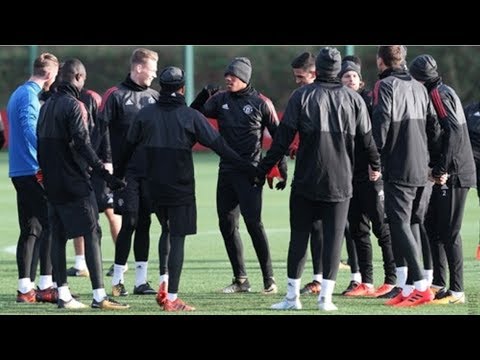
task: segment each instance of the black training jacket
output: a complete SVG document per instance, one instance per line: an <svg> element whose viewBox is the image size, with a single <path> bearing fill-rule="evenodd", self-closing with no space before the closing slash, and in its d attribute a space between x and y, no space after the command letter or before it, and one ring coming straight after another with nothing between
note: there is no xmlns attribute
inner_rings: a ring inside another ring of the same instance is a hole
<svg viewBox="0 0 480 360"><path fill-rule="evenodd" d="M217 119L218 123L219 132L229 145L236 152L244 159L250 161L252 165L257 165L262 156L262 146L264 130L266 127L273 138L279 123L277 114L273 105L269 98L266 97L250 86L245 89L235 93L224 91L219 92L212 96L203 106L200 110L205 116ZM220 163L220 172L233 171L237 170L236 166L226 159L222 157ZM282 161L287 161L285 157Z"/></svg>
<svg viewBox="0 0 480 360"><path fill-rule="evenodd" d="M189 204L195 201L195 181L192 148L197 142L215 151L216 153L240 167L246 163L229 147L224 140L201 113L187 106L184 97L177 93L169 94L162 94L156 104L146 106L137 115L129 131L125 148L120 166L115 169L115 174L119 176L123 175L125 164L135 149L140 146L144 147L148 163L147 176L151 197L157 205L174 206Z"/></svg>
<svg viewBox="0 0 480 360"><path fill-rule="evenodd" d="M155 103L159 96L156 90L138 85L131 80L129 74L126 79L119 85L108 89L103 96L102 103L99 114L100 120L107 124L109 129L112 157L114 168L117 164L123 147L125 143L128 130L135 117L139 110L148 105ZM145 160L145 156L140 147L132 157L128 166L128 171L140 177L144 176L146 164Z"/></svg>
<svg viewBox="0 0 480 360"><path fill-rule="evenodd" d="M80 94L80 99L85 105L91 116L94 125L91 133L90 133L92 145L100 159L105 163L111 163L112 161L111 149L108 125L97 115L100 108L102 99L100 95L95 91L83 88Z"/></svg>
<svg viewBox="0 0 480 360"><path fill-rule="evenodd" d="M467 124L461 101L453 89L445 84L439 79L429 87L429 94L437 114L438 120L442 129L441 142L441 150L440 155L433 167L432 172L433 176L439 176L446 173L450 174L450 180L455 186L466 187L472 187L476 185L476 169L471 147Z"/></svg>
<svg viewBox="0 0 480 360"><path fill-rule="evenodd" d="M43 173L43 182L48 200L55 205L73 201L88 196L92 190L88 173L89 167L96 169L101 167L102 163L91 146L89 132L89 114L84 103L79 100L79 90L74 86L65 82L59 85L57 92L53 93L41 108L37 127L38 149L38 161Z"/></svg>
<svg viewBox="0 0 480 360"><path fill-rule="evenodd" d="M480 102L479 102L468 105L464 110L466 118L471 146L477 169L477 174L480 169Z"/></svg>
<svg viewBox="0 0 480 360"><path fill-rule="evenodd" d="M281 123L273 140L272 146L258 168L265 174L285 152L298 130L299 136L299 146L296 158L295 172L292 183L292 192L314 201L341 202L352 197L352 182L354 159L355 138L358 137L360 146L369 153L369 161L375 171L380 169L379 155L371 134L371 126L366 105L361 96L356 92L342 85L336 80L324 81L317 79L314 83L301 87L293 92L288 103Z"/></svg>
<svg viewBox="0 0 480 360"><path fill-rule="evenodd" d="M435 112L430 102L426 88L419 82L413 79L405 70L397 69L387 69L380 75L380 79L375 85L373 93L372 127L375 140L381 156L384 180L393 183L409 186L425 186L428 180L429 150L433 152L433 141L438 138L438 123L435 117Z"/></svg>
<svg viewBox="0 0 480 360"><path fill-rule="evenodd" d="M363 139L360 137L356 137L355 142L355 153L354 172L353 179L354 183L370 181L369 179L368 166L370 161L369 158L369 152L364 150L362 143ZM358 91L362 98L365 102L368 111L369 121L371 121L372 99L372 91L367 90L364 88Z"/></svg>

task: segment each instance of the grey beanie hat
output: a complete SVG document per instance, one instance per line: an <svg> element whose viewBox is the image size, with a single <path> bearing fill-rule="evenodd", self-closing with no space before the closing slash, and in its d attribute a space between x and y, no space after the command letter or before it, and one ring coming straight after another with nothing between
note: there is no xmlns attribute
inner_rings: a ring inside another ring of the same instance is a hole
<svg viewBox="0 0 480 360"><path fill-rule="evenodd" d="M170 66L163 69L160 73L159 78L159 82L162 87L175 88L177 89L181 87L185 84L184 72L179 67Z"/></svg>
<svg viewBox="0 0 480 360"><path fill-rule="evenodd" d="M341 55L339 51L335 48L327 47L323 47L320 51L316 58L316 69L317 75L321 76L332 77L336 77L341 69Z"/></svg>
<svg viewBox="0 0 480 360"><path fill-rule="evenodd" d="M428 81L435 78L439 77L437 70L437 64L435 60L432 56L428 55L418 55L411 63L409 69L410 73L416 80L421 81Z"/></svg>
<svg viewBox="0 0 480 360"><path fill-rule="evenodd" d="M339 78L343 78L342 77L345 73L350 71L354 71L358 74L360 79L362 78L361 73L361 66L352 61L348 60L344 61L343 61L341 65L341 69L338 75Z"/></svg>
<svg viewBox="0 0 480 360"><path fill-rule="evenodd" d="M252 68L251 63L249 59L245 57L237 57L226 67L224 75L234 75L242 81L247 84L250 82L252 72Z"/></svg>

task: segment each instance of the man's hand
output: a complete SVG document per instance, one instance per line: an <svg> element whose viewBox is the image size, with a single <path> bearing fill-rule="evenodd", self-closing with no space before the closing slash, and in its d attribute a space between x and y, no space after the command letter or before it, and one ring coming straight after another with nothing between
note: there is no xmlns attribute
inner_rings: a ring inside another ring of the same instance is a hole
<svg viewBox="0 0 480 360"><path fill-rule="evenodd" d="M278 165L279 172L280 176L279 180L275 187L276 187L277 190L284 190L286 186L287 182L288 175L287 170L288 170L287 163L286 161L280 161Z"/></svg>
<svg viewBox="0 0 480 360"><path fill-rule="evenodd" d="M208 93L209 97L213 96L215 94L220 90L219 86L213 84L209 84L204 87L204 90Z"/></svg>
<svg viewBox="0 0 480 360"><path fill-rule="evenodd" d="M299 136L297 132L294 139L289 147L289 153L290 159L294 160L298 151L299 143Z"/></svg>
<svg viewBox="0 0 480 360"><path fill-rule="evenodd" d="M445 185L449 177L449 174L445 173L440 176L434 177L435 184L440 185Z"/></svg>
<svg viewBox="0 0 480 360"><path fill-rule="evenodd" d="M100 175L105 181L107 185L112 191L119 190L125 187L126 186L126 182L124 180L120 179L109 173L107 169L104 168L98 171Z"/></svg>
<svg viewBox="0 0 480 360"><path fill-rule="evenodd" d="M111 163L104 163L104 166L107 171L111 174L113 174L113 164Z"/></svg>
<svg viewBox="0 0 480 360"><path fill-rule="evenodd" d="M285 188L286 184L286 169L284 168L280 171L279 166L275 165L269 172L266 176L266 178L268 185L270 189L273 189L273 182L274 178L277 178L279 182L275 185L277 190L282 190ZM282 175L283 172L283 177Z"/></svg>
<svg viewBox="0 0 480 360"><path fill-rule="evenodd" d="M375 182L380 179L382 175L380 171L375 171L371 168L370 164L368 167L369 179L370 181Z"/></svg>
<svg viewBox="0 0 480 360"><path fill-rule="evenodd" d="M36 179L36 180L39 184L43 184L43 173L41 169L38 169L38 170L35 175Z"/></svg>

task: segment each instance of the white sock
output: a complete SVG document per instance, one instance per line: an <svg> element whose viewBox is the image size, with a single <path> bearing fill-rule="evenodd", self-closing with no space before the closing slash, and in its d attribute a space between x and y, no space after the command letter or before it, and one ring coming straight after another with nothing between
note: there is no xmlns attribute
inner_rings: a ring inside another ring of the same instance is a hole
<svg viewBox="0 0 480 360"><path fill-rule="evenodd" d="M444 287L440 286L432 284L431 287L432 288L439 290L443 288Z"/></svg>
<svg viewBox="0 0 480 360"><path fill-rule="evenodd" d="M76 255L75 258L75 265L74 267L78 270L83 270L87 269L86 261L85 260L85 256L83 255Z"/></svg>
<svg viewBox="0 0 480 360"><path fill-rule="evenodd" d="M55 282L53 282L52 285L56 290L58 287L57 283Z"/></svg>
<svg viewBox="0 0 480 360"><path fill-rule="evenodd" d="M68 286L60 286L62 287L58 287L58 293L59 299L64 300L62 301L68 302L72 300L71 292L70 291Z"/></svg>
<svg viewBox="0 0 480 360"><path fill-rule="evenodd" d="M168 285L169 275L167 274L162 274L164 275L160 275L159 280L159 285L164 282Z"/></svg>
<svg viewBox="0 0 480 360"><path fill-rule="evenodd" d="M44 290L53 286L52 277L52 275L41 275L40 277L39 284L38 286L40 290Z"/></svg>
<svg viewBox="0 0 480 360"><path fill-rule="evenodd" d="M415 287L412 285L406 285L406 283L402 289L402 296L404 297L408 297L413 291Z"/></svg>
<svg viewBox="0 0 480 360"><path fill-rule="evenodd" d="M298 298L300 295L300 293L301 279L295 279L287 278L287 293L286 298L291 299Z"/></svg>
<svg viewBox="0 0 480 360"><path fill-rule="evenodd" d="M319 295L318 300L319 302L323 296L324 300L325 298L325 302L330 303L332 302L332 297L336 282L332 280L324 279L322 280L321 291Z"/></svg>
<svg viewBox="0 0 480 360"><path fill-rule="evenodd" d="M396 270L397 282L397 286L403 289L406 284L407 277L408 273L408 267L404 266L405 267L397 267Z"/></svg>
<svg viewBox="0 0 480 360"><path fill-rule="evenodd" d="M373 284L369 283L363 283L366 287L370 289L373 288Z"/></svg>
<svg viewBox="0 0 480 360"><path fill-rule="evenodd" d="M360 283L362 282L361 274L358 272L354 273L351 273L351 280Z"/></svg>
<svg viewBox="0 0 480 360"><path fill-rule="evenodd" d="M124 283L124 277L123 275L125 271L125 265L122 265L114 264L114 273L112 279L112 285L116 285L120 283Z"/></svg>
<svg viewBox="0 0 480 360"><path fill-rule="evenodd" d="M423 274L424 272L424 276L427 281L429 288L432 284L433 278L433 270L429 269L424 269Z"/></svg>
<svg viewBox="0 0 480 360"><path fill-rule="evenodd" d="M417 290L422 292L426 291L429 287L427 280L423 279L422 280L416 281L414 282L414 286Z"/></svg>
<svg viewBox="0 0 480 360"><path fill-rule="evenodd" d="M107 296L104 288L93 289L93 296L95 300L95 301L100 302Z"/></svg>
<svg viewBox="0 0 480 360"><path fill-rule="evenodd" d="M136 274L135 282L135 286L137 287L147 282L147 277L148 261L143 262L137 261L135 263L135 276Z"/></svg>
<svg viewBox="0 0 480 360"><path fill-rule="evenodd" d="M20 278L22 279L18 279L18 289L22 294L26 294L27 293L31 290L33 289L33 283L32 283L30 278Z"/></svg>
<svg viewBox="0 0 480 360"><path fill-rule="evenodd" d="M313 277L313 281L317 281L317 282L321 283L323 279L323 274L314 274Z"/></svg>
<svg viewBox="0 0 480 360"><path fill-rule="evenodd" d="M176 300L178 296L177 297L177 293L168 293L167 295L167 299L172 302Z"/></svg>
<svg viewBox="0 0 480 360"><path fill-rule="evenodd" d="M464 294L464 292L455 292L450 290L451 294L456 298L458 299L459 298L463 296Z"/></svg>

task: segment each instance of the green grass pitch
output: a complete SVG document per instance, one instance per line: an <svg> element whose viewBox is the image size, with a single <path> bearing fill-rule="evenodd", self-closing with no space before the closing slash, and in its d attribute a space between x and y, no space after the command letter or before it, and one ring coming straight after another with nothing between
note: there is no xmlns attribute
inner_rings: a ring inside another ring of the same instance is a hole
<svg viewBox="0 0 480 360"><path fill-rule="evenodd" d="M195 166L198 219L198 233L194 236L189 236L186 241L185 260L180 286L179 296L198 310L191 315L321 315L326 314L318 310L315 296L302 296L303 310L282 312L269 310L270 305L281 300L286 292L286 260L289 238L288 204L289 188L282 192L264 188L263 221L269 239L275 275L279 289L278 295L265 296L260 293L263 285L259 266L249 237L242 219L240 224L248 273L253 292L246 294L222 294L220 290L231 282L232 272L218 227L215 205L215 191L219 158L213 153L197 153L194 158ZM153 296L130 296L119 299L130 304L131 308L126 311L107 312L90 309L79 311L65 311L51 304L17 304L15 300L17 283L17 270L15 258L15 248L19 232L17 220L15 191L8 175L8 153L1 151L0 159L0 314L21 315L99 314L154 315L168 315L158 307ZM339 295L349 283L349 271L340 269L334 294L334 301L339 309L334 315L396 315L400 314L417 315L467 315L480 314L480 261L475 260L475 250L478 243L480 214L476 190L472 189L469 194L462 231L464 248L466 305L426 305L410 309L395 309L383 305L384 300L365 298L345 298ZM148 278L154 288L158 288L158 240L160 229L156 218L152 217L150 257ZM113 262L114 250L105 216L101 213L101 223L103 231L102 248L105 272ZM86 278L69 278L69 283L73 291L79 294L81 301L89 305L92 299L90 281ZM374 266L375 286L381 285L383 277L380 248L372 235L374 246ZM134 262L132 252L129 257L130 270L126 273L125 284L129 292L133 293L134 277ZM312 269L309 255L301 284L311 281ZM73 244L70 240L67 246L68 265L72 266L74 262ZM108 294L111 290L111 278L105 277L105 287ZM294 162L289 160L289 184L293 173ZM343 258L347 257L343 248Z"/></svg>

